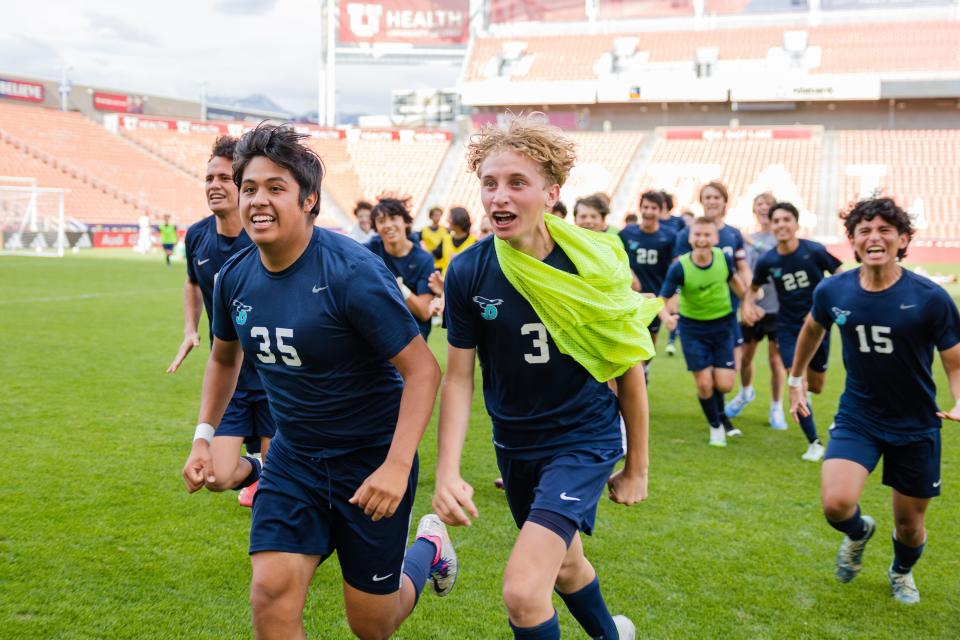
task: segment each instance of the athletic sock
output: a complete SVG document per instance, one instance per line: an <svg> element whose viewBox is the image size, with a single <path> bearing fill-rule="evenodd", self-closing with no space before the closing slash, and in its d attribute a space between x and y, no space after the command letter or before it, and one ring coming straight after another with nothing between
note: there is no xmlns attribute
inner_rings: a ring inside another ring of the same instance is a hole
<svg viewBox="0 0 960 640"><path fill-rule="evenodd" d="M713 397L716 404L718 415L719 416L725 416L725 401L724 394L714 389L714 393ZM722 422L722 417L720 418Z"/></svg>
<svg viewBox="0 0 960 640"><path fill-rule="evenodd" d="M770 406L771 410L781 409L782 411L782 405L781 401L773 400L771 400Z"/></svg>
<svg viewBox="0 0 960 640"><path fill-rule="evenodd" d="M548 620L538 625L531 627L517 627L511 621L509 623L514 635L515 640L559 640L560 636L560 631L558 617L555 610L554 615Z"/></svg>
<svg viewBox="0 0 960 640"><path fill-rule="evenodd" d="M599 580L596 576L592 582L578 591L570 594L558 593L570 612L591 639L616 639L618 635L615 623L607 607L600 590Z"/></svg>
<svg viewBox="0 0 960 640"><path fill-rule="evenodd" d="M810 415L799 417L799 423L809 443L812 443L818 440L812 409L812 406L808 401L807 406Z"/></svg>
<svg viewBox="0 0 960 640"><path fill-rule="evenodd" d="M431 569L438 552L438 547L433 541L427 538L418 538L407 550L403 560L402 573L408 576L415 590L415 603L416 603L431 573Z"/></svg>
<svg viewBox="0 0 960 640"><path fill-rule="evenodd" d="M752 385L747 385L742 387L739 393L741 397L745 398L753 394L754 390Z"/></svg>
<svg viewBox="0 0 960 640"><path fill-rule="evenodd" d="M894 561L891 569L896 573L903 574L909 573L920 557L925 547L925 540L919 547L910 547L897 540L895 532L892 537L894 552Z"/></svg>
<svg viewBox="0 0 960 640"><path fill-rule="evenodd" d="M259 480L261 473L261 464L259 460L250 456L240 456L249 462L252 468L251 471L243 481L234 488L236 490L242 489L253 484Z"/></svg>
<svg viewBox="0 0 960 640"><path fill-rule="evenodd" d="M717 410L716 402L713 396L705 399L698 396L698 399L701 405L704 414L710 426L714 428L720 426L720 419Z"/></svg>
<svg viewBox="0 0 960 640"><path fill-rule="evenodd" d="M837 522L833 521L828 518L827 521L833 528L847 535L852 540L861 540L866 536L867 530L866 523L861 516L860 506L858 504L855 514L849 519Z"/></svg>

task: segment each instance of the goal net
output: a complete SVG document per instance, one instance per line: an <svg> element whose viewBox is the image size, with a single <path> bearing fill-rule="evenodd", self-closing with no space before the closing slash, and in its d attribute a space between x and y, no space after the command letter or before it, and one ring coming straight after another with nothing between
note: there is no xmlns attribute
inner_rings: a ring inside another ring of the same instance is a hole
<svg viewBox="0 0 960 640"><path fill-rule="evenodd" d="M91 246L85 224L67 219L64 208L65 189L38 187L36 180L31 178L0 176L0 232L2 236L2 250L7 253L31 255L50 255L63 256L66 250Z"/></svg>

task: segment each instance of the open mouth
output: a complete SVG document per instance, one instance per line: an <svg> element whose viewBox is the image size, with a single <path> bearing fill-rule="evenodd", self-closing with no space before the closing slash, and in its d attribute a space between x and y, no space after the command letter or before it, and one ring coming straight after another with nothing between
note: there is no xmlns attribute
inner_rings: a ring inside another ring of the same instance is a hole
<svg viewBox="0 0 960 640"><path fill-rule="evenodd" d="M493 212L492 217L495 228L503 228L507 227L516 220L517 216L514 213L502 211L496 211L498 212Z"/></svg>
<svg viewBox="0 0 960 640"><path fill-rule="evenodd" d="M865 253L867 256L871 256L876 257L885 255L886 251L885 247L879 246L871 246L866 249Z"/></svg>
<svg viewBox="0 0 960 640"><path fill-rule="evenodd" d="M271 215L262 213L251 215L251 223L255 229L262 229L267 228L275 221L275 217Z"/></svg>

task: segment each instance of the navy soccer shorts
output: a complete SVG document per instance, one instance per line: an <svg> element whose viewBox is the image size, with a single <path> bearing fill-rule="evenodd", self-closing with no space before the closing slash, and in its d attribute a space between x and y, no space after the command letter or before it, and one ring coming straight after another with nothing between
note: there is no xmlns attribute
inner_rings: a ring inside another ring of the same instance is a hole
<svg viewBox="0 0 960 640"><path fill-rule="evenodd" d="M771 341L776 341L777 319L777 314L766 314L761 320L752 325L740 325L744 343L760 342L765 338Z"/></svg>
<svg viewBox="0 0 960 640"><path fill-rule="evenodd" d="M830 438L824 459L843 459L855 462L872 472L882 456L883 470L882 483L907 496L917 498L930 498L940 495L941 478L940 474L941 436L939 429L911 434L896 433L879 430L865 430L839 421L830 432Z"/></svg>
<svg viewBox="0 0 960 640"><path fill-rule="evenodd" d="M776 339L782 361L785 367L788 371L792 366L798 337L800 328L792 328L788 330L780 329L777 333ZM830 335L827 333L814 355L809 366L811 370L823 373L827 371L829 359L830 341Z"/></svg>
<svg viewBox="0 0 960 640"><path fill-rule="evenodd" d="M233 395L222 419L215 432L215 436L227 436L242 437L246 439L258 439L262 437L272 438L277 430L269 406L266 394L263 390L255 391L236 390Z"/></svg>
<svg viewBox="0 0 960 640"><path fill-rule="evenodd" d="M543 458L528 460L516 459L497 449L497 463L502 475L506 497L512 515L518 528L522 527L532 509L538 509L558 514L574 522L579 530L591 535L595 522L597 505L605 490L616 463L624 454L622 449L593 449L586 447L555 453Z"/></svg>
<svg viewBox="0 0 960 640"><path fill-rule="evenodd" d="M694 372L699 371L712 367L716 368L735 369L734 349L735 345L735 337L731 328L737 324L733 323L730 328L724 327L715 330L705 331L691 330L688 326L684 327L680 335L681 344L688 371Z"/></svg>
<svg viewBox="0 0 960 640"><path fill-rule="evenodd" d="M345 582L363 592L379 595L394 593L400 588L403 563L418 474L418 462L416 458L407 481L406 493L393 516L375 522L358 507L348 502L362 482L382 464L390 447L384 446L359 449L346 454L328 458L312 457L296 450L279 435L273 440L254 501L250 540L250 553L273 551L321 556L321 563L336 551Z"/></svg>

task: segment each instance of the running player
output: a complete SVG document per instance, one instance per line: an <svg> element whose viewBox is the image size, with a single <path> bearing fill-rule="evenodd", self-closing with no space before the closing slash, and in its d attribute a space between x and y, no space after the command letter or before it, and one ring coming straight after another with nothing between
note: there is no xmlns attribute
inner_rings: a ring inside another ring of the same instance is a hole
<svg viewBox="0 0 960 640"><path fill-rule="evenodd" d="M840 272L841 261L827 251L822 244L797 237L799 226L799 213L795 206L787 202L774 203L770 210L771 229L777 240L776 248L765 253L758 260L748 298L753 300L757 291L771 279L776 289L779 306L776 339L784 366L789 369L793 364L797 338L806 316L811 307L815 288L824 279L824 275ZM808 392L820 393L824 387L829 357L829 336L825 336L810 363L805 379ZM808 442L808 448L801 456L803 460L815 462L823 458L824 448L819 440L811 408L806 411L798 420Z"/></svg>
<svg viewBox="0 0 960 640"><path fill-rule="evenodd" d="M607 224L606 219L610 212L609 200L605 194L597 193L577 199L574 208L574 221L577 226L595 231L618 234L619 230Z"/></svg>
<svg viewBox="0 0 960 640"><path fill-rule="evenodd" d="M676 216L672 215L675 204L674 196L666 191L662 190L658 192L662 195L665 204L659 215L661 226L672 230L675 234L687 227L685 220L680 216Z"/></svg>
<svg viewBox="0 0 960 640"><path fill-rule="evenodd" d="M371 213L373 205L366 201L362 200L357 202L354 210L354 214L357 220L357 224L348 231L347 235L360 243L364 243L376 236L376 232L372 229Z"/></svg>
<svg viewBox="0 0 960 640"><path fill-rule="evenodd" d="M734 309L730 299L731 291L741 300L745 295L745 288L736 271L733 259L716 246L718 240L717 223L713 218L702 217L694 220L688 234L695 247L670 266L660 293L666 304L660 315L669 330L676 328L679 320L681 345L688 369L693 375L697 389L697 396L710 428L709 445L725 448L727 436L739 431L724 413L723 395L733 387L735 375L734 350ZM748 318L753 319L752 305L745 305L744 312Z"/></svg>
<svg viewBox="0 0 960 640"><path fill-rule="evenodd" d="M667 272L672 262L676 233L661 224L660 215L667 203L661 191L646 191L641 196L639 204L641 220L639 225L628 225L619 233L626 249L631 268L639 280L642 292L659 295ZM655 344L661 322L658 316L648 327Z"/></svg>
<svg viewBox="0 0 960 640"><path fill-rule="evenodd" d="M164 214L163 219L163 223L158 225L162 248L164 252L165 262L169 268L171 265L171 257L175 248L178 239L177 226L171 223L171 218L169 214Z"/></svg>
<svg viewBox="0 0 960 640"><path fill-rule="evenodd" d="M463 207L451 207L449 211L449 234L445 236L440 246L433 253L434 257L438 259L441 265L441 271L445 273L451 261L478 240L471 232L472 224L469 212Z"/></svg>
<svg viewBox="0 0 960 640"><path fill-rule="evenodd" d="M607 486L610 499L627 506L645 499L647 491L647 402L641 362L653 347L639 348L653 304L629 290L629 268L619 240L593 233L584 233L548 214L574 162L573 144L551 126L521 116L501 130L489 125L473 138L468 149L468 166L480 176L483 207L492 221L495 237L486 239L454 261L445 280L448 355L438 431L438 463L433 504L439 516L448 524L467 525L477 514L471 486L461 478L460 463L473 392L475 353L480 355L485 402L493 422L493 439L509 508L520 531L505 571L503 594L514 638L560 638L559 622L551 600L554 589L591 638L635 638L635 629L627 617L609 615L595 570L585 557L579 532L592 533L598 500ZM571 337L553 324L558 308L575 291L605 301L595 308L600 315L615 301L622 301L634 320L610 326L613 339L630 334L618 347L631 350L629 362L603 350L595 361L585 356L582 341L560 342ZM606 384L606 378L618 376L619 410L626 417L628 445L625 469L610 476L623 454L617 398ZM547 286L561 297L552 303L543 301ZM596 251L570 246L573 237ZM606 358L616 358L614 370Z"/></svg>
<svg viewBox="0 0 960 640"><path fill-rule="evenodd" d="M842 219L860 267L824 281L814 293L812 310L803 323L789 380L792 412L802 415L808 411L802 379L821 341L835 323L839 329L847 377L822 469L821 499L825 516L832 527L845 534L836 559L836 576L845 584L861 571L864 548L878 527L872 517L862 514L858 502L868 476L883 457L883 483L892 488L893 532L893 561L888 573L893 597L901 603L917 603L920 597L911 570L922 554L927 537L923 519L931 499L940 493L941 418L960 422L960 315L954 302L942 287L901 267L914 230L908 214L888 197L859 201ZM948 411L939 411L931 368L934 348L939 351L955 404Z"/></svg>
<svg viewBox="0 0 960 640"><path fill-rule="evenodd" d="M235 150L234 179L239 188L241 218L254 244L233 256L220 272L214 291L214 344L205 375L197 438L208 439L229 400L240 365L241 353L256 359L278 426L254 505L250 537L252 568L251 602L254 630L257 638L303 638L302 613L311 580L318 565L336 550L343 575L343 593L350 630L362 638L390 636L412 610L428 577L441 596L453 588L457 562L442 522L432 514L422 518L415 543L404 553L417 476L416 449L431 414L441 371L398 292L396 281L379 258L352 240L315 226L323 168L318 156L299 141L304 137L290 128L262 124L242 137ZM192 453L183 473L192 489L213 482L239 482L245 473L255 477L259 467L251 461L232 479L214 478L208 458Z"/></svg>
<svg viewBox="0 0 960 640"><path fill-rule="evenodd" d="M431 303L434 297L429 288L430 275L435 272L433 257L407 236L406 231L412 220L407 201L394 198L381 198L371 211L372 228L379 236L372 239L365 245L382 259L397 280L406 305L418 323L421 334L426 341L431 329Z"/></svg>
<svg viewBox="0 0 960 640"><path fill-rule="evenodd" d="M232 162L237 139L224 135L216 140L207 165L205 177L205 192L208 206L212 214L192 225L187 231L185 239L187 277L184 287L184 339L176 356L166 372L174 374L193 348L201 345L197 329L201 313L201 301L207 316L211 346L213 341L212 321L213 315L212 299L216 275L229 257L252 243L242 226L239 209L237 188L232 178ZM245 358L237 381L236 388L210 446L215 476L225 480L237 475L242 445L246 442L248 452L264 461L275 426L266 395L252 360ZM238 499L242 506L251 507L257 486L255 482L239 490ZM219 491L236 488L222 483L208 485L208 490ZM194 446L202 447L207 445L203 442Z"/></svg>
<svg viewBox="0 0 960 640"><path fill-rule="evenodd" d="M744 343L740 372L741 390L726 404L725 413L732 418L738 416L746 405L755 399L756 394L752 385L754 372L753 360L760 342L767 337L768 357L771 374L771 402L768 416L770 426L777 430L786 430L787 426L782 405L782 395L786 379L785 369L780 357L775 336L779 306L775 286L769 281L762 285L762 294L756 302L764 314L754 325L741 324ZM753 202L753 211L760 229L746 238L748 263L751 269L755 268L759 256L774 248L777 244L777 240L770 230L770 208L776 201L772 194L767 192L756 195Z"/></svg>

